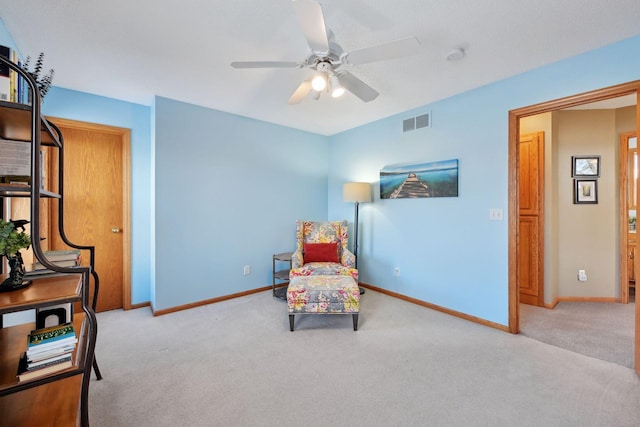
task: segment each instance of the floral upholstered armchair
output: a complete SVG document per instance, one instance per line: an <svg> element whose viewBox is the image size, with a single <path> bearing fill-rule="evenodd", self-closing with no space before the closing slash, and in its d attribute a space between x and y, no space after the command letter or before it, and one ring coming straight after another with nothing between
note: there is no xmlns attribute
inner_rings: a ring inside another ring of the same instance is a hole
<svg viewBox="0 0 640 427"><path fill-rule="evenodd" d="M319 222L297 220L296 225L296 249L292 256L292 266L289 277L320 275L349 275L358 283L358 271L355 267L355 255L348 250L348 224L346 220L341 221Z"/></svg>

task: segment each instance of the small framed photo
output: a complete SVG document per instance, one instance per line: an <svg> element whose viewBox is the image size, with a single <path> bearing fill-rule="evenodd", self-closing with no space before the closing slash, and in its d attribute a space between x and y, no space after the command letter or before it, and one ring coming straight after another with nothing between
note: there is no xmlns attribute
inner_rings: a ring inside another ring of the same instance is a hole
<svg viewBox="0 0 640 427"><path fill-rule="evenodd" d="M600 177L600 156L572 156L572 177Z"/></svg>
<svg viewBox="0 0 640 427"><path fill-rule="evenodd" d="M597 191L597 179L574 179L574 204L598 204Z"/></svg>

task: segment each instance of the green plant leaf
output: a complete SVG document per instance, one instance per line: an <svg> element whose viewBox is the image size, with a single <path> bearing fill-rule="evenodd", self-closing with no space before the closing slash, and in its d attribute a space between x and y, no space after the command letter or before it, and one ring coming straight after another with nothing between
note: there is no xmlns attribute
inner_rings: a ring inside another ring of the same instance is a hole
<svg viewBox="0 0 640 427"><path fill-rule="evenodd" d="M16 230L14 224L0 219L0 254L1 254L7 257L13 257L21 249L28 248L31 244L31 237L25 232Z"/></svg>

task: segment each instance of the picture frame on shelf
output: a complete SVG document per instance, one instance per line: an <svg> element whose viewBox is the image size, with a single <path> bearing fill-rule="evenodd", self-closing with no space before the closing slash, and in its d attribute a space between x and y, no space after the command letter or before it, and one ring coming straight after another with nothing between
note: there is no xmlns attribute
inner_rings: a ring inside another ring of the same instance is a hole
<svg viewBox="0 0 640 427"><path fill-rule="evenodd" d="M598 200L597 179L574 179L574 204L597 204Z"/></svg>
<svg viewBox="0 0 640 427"><path fill-rule="evenodd" d="M600 155L589 155L587 156L572 156L572 177L600 177Z"/></svg>

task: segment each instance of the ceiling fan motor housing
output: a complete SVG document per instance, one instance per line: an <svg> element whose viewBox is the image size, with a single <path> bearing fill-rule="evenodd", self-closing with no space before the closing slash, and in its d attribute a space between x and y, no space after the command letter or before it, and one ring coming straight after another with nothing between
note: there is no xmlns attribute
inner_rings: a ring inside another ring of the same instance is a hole
<svg viewBox="0 0 640 427"><path fill-rule="evenodd" d="M332 71L333 69L332 64L326 61L320 61L316 66L316 71L321 72L326 72L328 73Z"/></svg>

